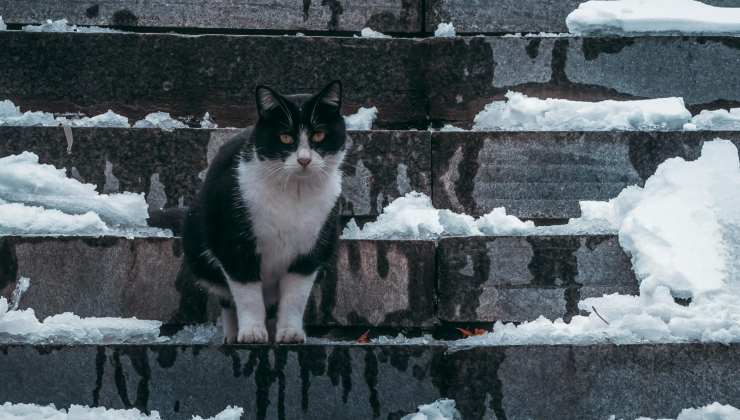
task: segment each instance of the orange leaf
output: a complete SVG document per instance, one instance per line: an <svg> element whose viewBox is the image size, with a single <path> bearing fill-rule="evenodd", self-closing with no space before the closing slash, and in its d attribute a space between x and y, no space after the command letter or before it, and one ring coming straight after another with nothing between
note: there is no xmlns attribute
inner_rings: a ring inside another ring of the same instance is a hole
<svg viewBox="0 0 740 420"><path fill-rule="evenodd" d="M469 337L474 335L474 333L469 330L461 328L456 328L463 336L464 337Z"/></svg>
<svg viewBox="0 0 740 420"><path fill-rule="evenodd" d="M368 330L362 334L359 338L357 338L356 342L361 344L365 344L369 343L368 334L369 334L369 330Z"/></svg>
<svg viewBox="0 0 740 420"><path fill-rule="evenodd" d="M484 329L478 328L475 328L473 334L477 336L486 334L488 332Z"/></svg>

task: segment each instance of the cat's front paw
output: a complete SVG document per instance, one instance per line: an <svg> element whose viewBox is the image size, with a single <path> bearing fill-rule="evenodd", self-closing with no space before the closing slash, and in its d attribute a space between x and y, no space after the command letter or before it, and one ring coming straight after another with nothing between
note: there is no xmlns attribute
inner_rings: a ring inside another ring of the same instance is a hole
<svg viewBox="0 0 740 420"><path fill-rule="evenodd" d="M267 330L264 325L252 324L254 325L248 325L239 328L237 339L237 343L268 343L268 334Z"/></svg>
<svg viewBox="0 0 740 420"><path fill-rule="evenodd" d="M279 343L289 344L290 343L304 343L306 339L305 331L301 328L292 327L288 326L289 327L278 327L276 333L276 342Z"/></svg>

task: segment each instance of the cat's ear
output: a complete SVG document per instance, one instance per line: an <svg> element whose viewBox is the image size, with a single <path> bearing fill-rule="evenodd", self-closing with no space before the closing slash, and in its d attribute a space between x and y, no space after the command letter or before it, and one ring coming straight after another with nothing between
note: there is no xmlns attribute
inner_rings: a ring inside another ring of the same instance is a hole
<svg viewBox="0 0 740 420"><path fill-rule="evenodd" d="M342 102L342 85L340 80L334 80L322 89L316 96L317 102L319 102L336 108L338 113L341 108Z"/></svg>
<svg viewBox="0 0 740 420"><path fill-rule="evenodd" d="M268 87L263 85L261 85L256 87L255 94L258 113L261 118L266 118L269 112L277 108L282 106L282 104L279 93Z"/></svg>

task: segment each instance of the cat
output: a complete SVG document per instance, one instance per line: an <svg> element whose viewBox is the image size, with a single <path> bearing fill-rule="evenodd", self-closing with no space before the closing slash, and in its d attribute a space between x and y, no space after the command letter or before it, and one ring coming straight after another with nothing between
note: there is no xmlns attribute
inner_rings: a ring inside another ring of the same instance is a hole
<svg viewBox="0 0 740 420"><path fill-rule="evenodd" d="M346 126L341 114L342 86L340 81L333 81L315 95L283 95L264 85L255 89L258 118L255 126L242 132L223 145L209 167L201 190L187 214L183 235L185 257L199 284L218 296L221 303L225 343L267 343L269 339L266 323L266 309L277 304L277 317L273 341L280 343L302 343L306 337L303 325L304 311L315 280L333 258L339 238L338 199L341 193L342 165L345 154Z"/></svg>

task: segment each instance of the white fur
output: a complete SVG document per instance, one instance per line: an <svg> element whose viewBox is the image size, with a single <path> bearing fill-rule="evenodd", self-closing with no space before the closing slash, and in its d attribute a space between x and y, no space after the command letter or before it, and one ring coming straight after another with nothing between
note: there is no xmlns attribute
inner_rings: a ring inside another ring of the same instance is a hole
<svg viewBox="0 0 740 420"><path fill-rule="evenodd" d="M281 343L300 343L305 341L305 333L303 329L303 317L308 298L309 298L316 276L316 271L308 276L294 273L287 273L280 281L280 302L278 308L278 319L276 329L276 342Z"/></svg>
<svg viewBox="0 0 740 420"><path fill-rule="evenodd" d="M265 323L266 312L262 292L262 287L260 282L254 282L242 283L233 281L229 279L228 283L235 303L238 322L237 342L242 343L268 343L268 334ZM226 324L224 324L224 333L227 334Z"/></svg>

